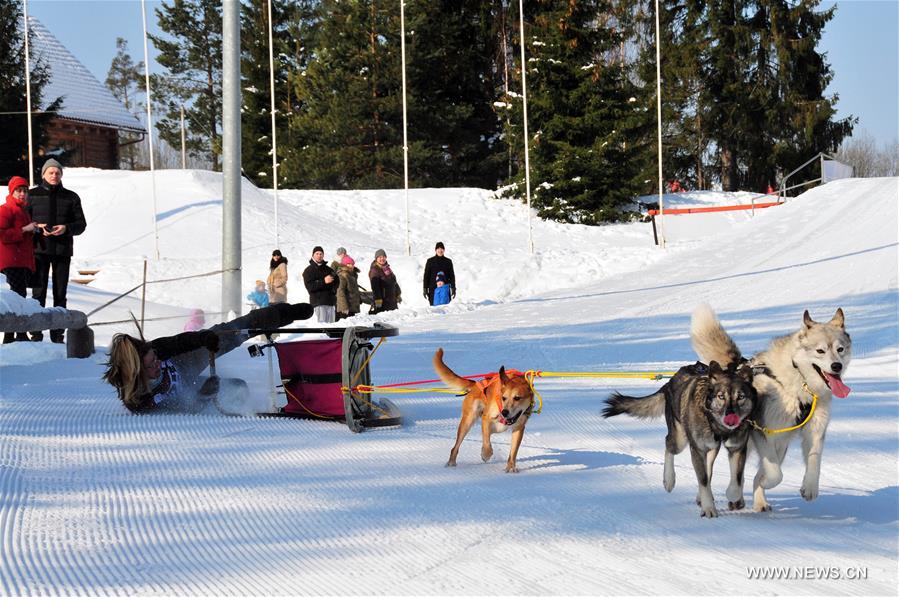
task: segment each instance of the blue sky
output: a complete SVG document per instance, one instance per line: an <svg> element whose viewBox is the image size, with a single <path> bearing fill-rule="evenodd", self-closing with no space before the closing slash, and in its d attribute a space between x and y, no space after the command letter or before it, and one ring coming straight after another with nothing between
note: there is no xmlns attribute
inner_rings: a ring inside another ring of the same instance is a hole
<svg viewBox="0 0 899 597"><path fill-rule="evenodd" d="M856 115L860 120L856 131L865 130L881 143L887 143L899 137L899 0L824 0L822 8L838 5L836 16L828 25L819 48L825 52L835 74L827 92L839 94L838 116ZM138 0L29 0L29 13L43 22L54 34L99 80L103 81L115 51L116 36L126 37L134 61L143 60L141 4ZM161 1L147 0L148 22L151 32L158 32L153 9L161 6Z"/></svg>

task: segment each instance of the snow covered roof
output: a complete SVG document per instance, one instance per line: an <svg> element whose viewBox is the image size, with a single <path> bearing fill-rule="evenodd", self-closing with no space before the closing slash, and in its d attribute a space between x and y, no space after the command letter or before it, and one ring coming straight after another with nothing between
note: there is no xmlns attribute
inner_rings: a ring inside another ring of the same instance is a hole
<svg viewBox="0 0 899 597"><path fill-rule="evenodd" d="M119 129L146 133L146 128L107 88L92 75L88 69L51 34L49 30L33 17L29 17L29 28L32 35L31 53L33 63L42 58L50 70L50 80L44 88L42 109L61 95L64 99L64 105L58 115L64 118Z"/></svg>

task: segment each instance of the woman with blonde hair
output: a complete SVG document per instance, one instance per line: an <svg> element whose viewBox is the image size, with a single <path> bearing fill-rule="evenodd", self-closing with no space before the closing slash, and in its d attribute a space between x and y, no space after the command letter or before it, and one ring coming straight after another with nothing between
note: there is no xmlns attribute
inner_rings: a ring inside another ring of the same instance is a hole
<svg viewBox="0 0 899 597"><path fill-rule="evenodd" d="M180 411L197 411L206 403L197 398L214 378L206 378L201 385L200 375L208 365L210 352L220 356L239 346L249 338L248 329L276 329L295 321L311 317L314 309L307 303L292 304L282 303L265 308L258 309L229 322L216 325L209 329L183 333L150 341L121 333L113 337L108 354L109 358L103 380L115 387L119 398L130 411L140 413L161 409Z"/></svg>

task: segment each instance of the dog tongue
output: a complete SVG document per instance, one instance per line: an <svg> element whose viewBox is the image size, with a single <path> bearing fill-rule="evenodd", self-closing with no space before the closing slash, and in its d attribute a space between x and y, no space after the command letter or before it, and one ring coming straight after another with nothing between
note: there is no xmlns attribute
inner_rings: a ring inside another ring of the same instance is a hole
<svg viewBox="0 0 899 597"><path fill-rule="evenodd" d="M824 373L831 391L833 395L839 398L846 398L850 392L850 388L843 383L840 377Z"/></svg>
<svg viewBox="0 0 899 597"><path fill-rule="evenodd" d="M732 427L738 426L740 422L740 417L735 413L730 413L725 416L723 420L724 420L725 425Z"/></svg>

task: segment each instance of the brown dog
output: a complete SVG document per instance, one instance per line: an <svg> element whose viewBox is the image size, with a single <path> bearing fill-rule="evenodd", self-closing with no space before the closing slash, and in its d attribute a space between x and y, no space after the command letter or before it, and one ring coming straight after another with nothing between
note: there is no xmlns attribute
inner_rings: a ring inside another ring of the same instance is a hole
<svg viewBox="0 0 899 597"><path fill-rule="evenodd" d="M480 417L483 441L481 455L483 461L488 461L493 455L490 437L493 433L500 433L512 428L512 441L505 471L517 473L516 459L527 421L532 411L534 398L532 388L523 375L507 375L503 366L496 375L477 382L459 376L445 365L442 358L444 354L442 348L436 351L433 360L435 370L442 381L452 388L465 392L462 408L462 415L459 425L455 444L452 449L446 466L454 467L460 446L475 421Z"/></svg>

